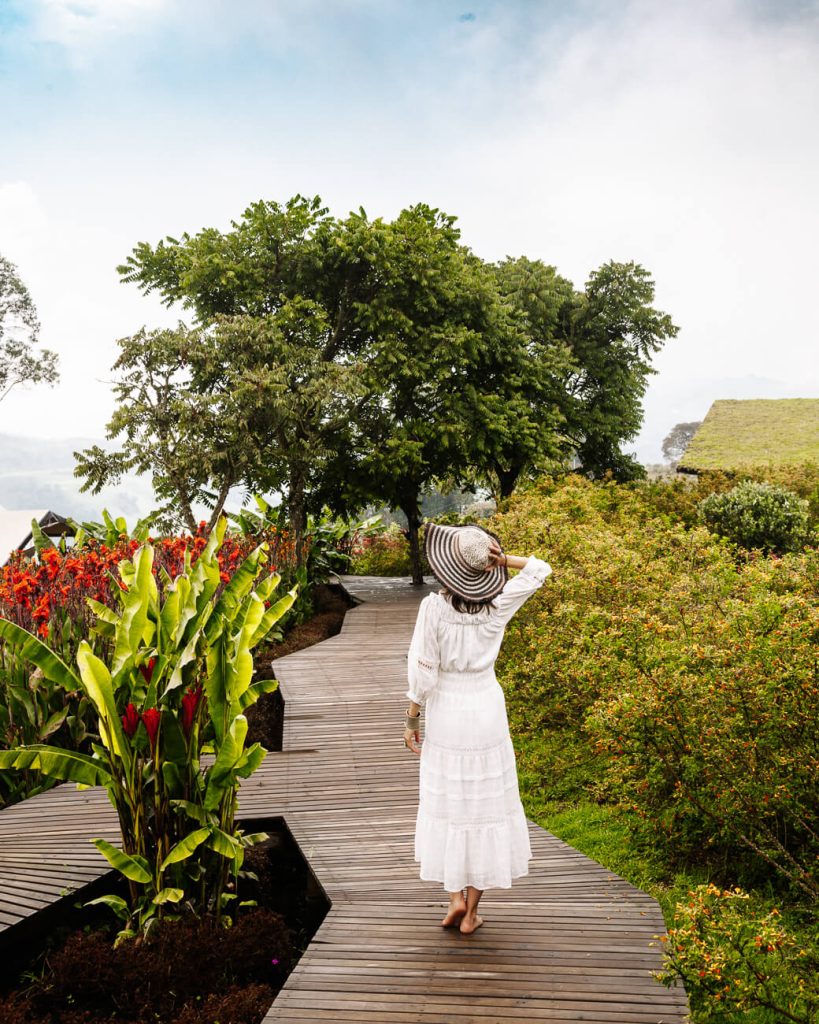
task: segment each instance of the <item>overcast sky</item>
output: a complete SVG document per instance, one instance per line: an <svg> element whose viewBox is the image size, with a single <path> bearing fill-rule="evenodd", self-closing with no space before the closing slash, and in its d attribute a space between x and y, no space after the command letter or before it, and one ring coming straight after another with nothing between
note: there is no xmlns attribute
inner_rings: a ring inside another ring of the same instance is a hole
<svg viewBox="0 0 819 1024"><path fill-rule="evenodd" d="M107 380L118 337L177 318L117 279L115 268L137 242L228 223L256 198L284 200L295 193L319 194L337 215L363 205L369 214L393 217L402 206L422 200L458 216L464 242L486 260L517 254L545 260L581 287L591 270L608 259L640 261L657 281L657 303L682 329L655 362L643 433L630 448L644 461L660 461L660 442L674 422L702 418L714 398L819 396L816 261L819 215L819 6L814 0L462 0L0 0L0 252L17 263L41 313L43 342L61 355L62 383L55 389L21 390L0 404L0 432L52 437L101 436L113 405Z"/></svg>

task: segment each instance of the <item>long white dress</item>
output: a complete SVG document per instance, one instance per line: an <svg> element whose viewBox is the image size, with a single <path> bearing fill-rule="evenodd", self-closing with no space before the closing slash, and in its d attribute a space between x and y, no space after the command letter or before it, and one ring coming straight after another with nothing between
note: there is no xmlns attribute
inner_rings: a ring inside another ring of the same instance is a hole
<svg viewBox="0 0 819 1024"><path fill-rule="evenodd" d="M520 799L514 752L509 732L504 694L495 676L494 667L507 623L530 596L538 590L552 570L546 562L531 556L518 574L509 579L492 606L473 614L456 612L440 593L429 594L421 603L408 656L408 698L425 708L425 727L420 760L420 795L415 837L415 860L420 863L420 879L441 882L449 893L470 885L481 890L510 887L513 879L527 874L531 851L526 820Z"/></svg>

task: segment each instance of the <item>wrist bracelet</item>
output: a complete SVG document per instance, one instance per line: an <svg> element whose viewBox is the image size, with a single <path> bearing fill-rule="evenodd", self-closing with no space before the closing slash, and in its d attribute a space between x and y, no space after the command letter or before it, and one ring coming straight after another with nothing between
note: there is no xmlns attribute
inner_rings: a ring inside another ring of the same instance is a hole
<svg viewBox="0 0 819 1024"><path fill-rule="evenodd" d="M405 717L405 722L406 728L414 732L418 730L420 725L420 712L419 715L413 718L407 714Z"/></svg>

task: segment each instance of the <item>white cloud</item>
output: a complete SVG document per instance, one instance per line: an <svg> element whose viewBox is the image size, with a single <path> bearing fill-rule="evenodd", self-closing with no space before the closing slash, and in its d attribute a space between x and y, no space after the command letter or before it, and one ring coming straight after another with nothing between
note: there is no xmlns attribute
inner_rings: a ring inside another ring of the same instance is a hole
<svg viewBox="0 0 819 1024"><path fill-rule="evenodd" d="M35 0L30 4L31 32L35 40L61 46L68 54L70 63L77 67L84 67L89 59L112 38L135 30L144 29L169 7L170 0Z"/></svg>

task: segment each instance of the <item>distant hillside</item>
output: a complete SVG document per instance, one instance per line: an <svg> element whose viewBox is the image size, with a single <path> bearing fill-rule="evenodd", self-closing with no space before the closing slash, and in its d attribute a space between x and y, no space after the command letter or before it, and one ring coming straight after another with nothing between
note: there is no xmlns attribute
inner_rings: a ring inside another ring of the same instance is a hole
<svg viewBox="0 0 819 1024"><path fill-rule="evenodd" d="M63 515L81 519L98 519L101 508L106 507L113 513L132 519L148 513L155 505L150 482L142 478L130 478L117 487L107 488L98 496L79 493L80 481L73 476L73 452L101 441L90 438L68 438L49 440L0 433L0 506L9 509L49 508Z"/></svg>
<svg viewBox="0 0 819 1024"><path fill-rule="evenodd" d="M793 464L808 461L819 462L819 399L807 398L720 400L714 402L680 462L678 469L692 471L711 469L737 469L754 464Z"/></svg>

